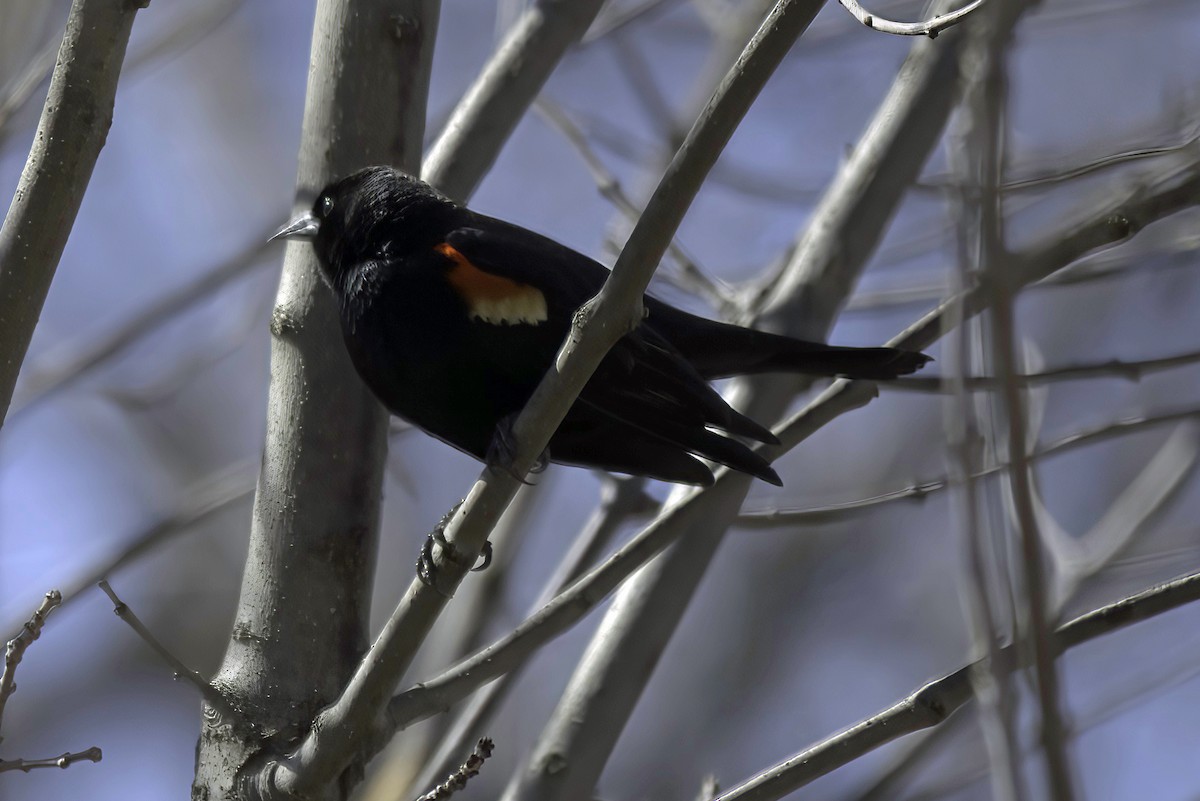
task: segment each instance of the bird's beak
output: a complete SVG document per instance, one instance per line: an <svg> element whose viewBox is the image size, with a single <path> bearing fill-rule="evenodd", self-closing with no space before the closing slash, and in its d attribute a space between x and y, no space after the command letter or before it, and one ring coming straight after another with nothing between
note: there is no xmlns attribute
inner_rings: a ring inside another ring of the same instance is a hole
<svg viewBox="0 0 1200 801"><path fill-rule="evenodd" d="M320 221L310 212L305 212L279 229L268 241L273 241L280 239L300 238L309 239L316 237L320 226Z"/></svg>

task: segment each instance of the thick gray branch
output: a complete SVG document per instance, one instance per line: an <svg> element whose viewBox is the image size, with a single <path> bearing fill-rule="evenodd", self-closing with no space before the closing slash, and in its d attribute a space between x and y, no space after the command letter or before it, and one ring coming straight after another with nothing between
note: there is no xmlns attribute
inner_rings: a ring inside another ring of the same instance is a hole
<svg viewBox="0 0 1200 801"><path fill-rule="evenodd" d="M333 298L318 276L313 248L301 243L288 246L272 321L272 354L266 442L255 502L248 555L231 642L213 683L244 717L279 735L275 744L243 737L210 709L201 735L194 794L211 799L231 798L254 790L238 778L251 757L264 757L308 729L316 712L337 697L367 645L367 618L375 559L387 416L356 375L340 342ZM362 166L390 162L414 172L419 164L430 65L438 18L437 0L320 0L317 7L297 181L302 196ZM336 788L329 775L305 789L322 798L344 796L349 781Z"/></svg>

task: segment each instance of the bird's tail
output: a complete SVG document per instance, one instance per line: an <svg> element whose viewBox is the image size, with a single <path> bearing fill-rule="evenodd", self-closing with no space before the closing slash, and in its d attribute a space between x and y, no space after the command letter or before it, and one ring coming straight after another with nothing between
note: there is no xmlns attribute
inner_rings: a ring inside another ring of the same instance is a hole
<svg viewBox="0 0 1200 801"><path fill-rule="evenodd" d="M731 376L771 372L792 372L820 376L841 376L874 380L887 380L916 371L930 361L930 357L918 352L884 347L844 347L806 341L704 319L648 299L649 320L692 364L704 379L709 380Z"/></svg>
<svg viewBox="0 0 1200 801"><path fill-rule="evenodd" d="M868 347L862 348L833 346L779 337L776 350L770 351L747 372L795 372L820 376L841 376L858 379L887 380L915 372L931 360L927 355L917 352L885 347Z"/></svg>

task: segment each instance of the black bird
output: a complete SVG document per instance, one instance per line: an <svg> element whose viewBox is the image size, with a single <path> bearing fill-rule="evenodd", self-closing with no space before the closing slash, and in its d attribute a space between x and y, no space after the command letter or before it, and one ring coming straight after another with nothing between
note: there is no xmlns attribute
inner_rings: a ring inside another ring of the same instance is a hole
<svg viewBox="0 0 1200 801"><path fill-rule="evenodd" d="M453 446L491 464L503 463L509 452L511 425L552 363L576 310L598 292L610 271L596 261L533 231L470 211L419 180L387 167L369 167L330 185L319 194L311 210L281 229L275 237L311 237L323 272L338 299L344 341L360 376L388 410ZM692 484L711 485L714 476L697 455L779 485L781 480L768 463L741 442L717 432L775 443L770 431L730 407L707 381L729 376L776 371L887 380L919 369L930 357L890 348L846 348L802 341L704 319L646 296L647 320L612 347L549 442L549 460Z"/></svg>

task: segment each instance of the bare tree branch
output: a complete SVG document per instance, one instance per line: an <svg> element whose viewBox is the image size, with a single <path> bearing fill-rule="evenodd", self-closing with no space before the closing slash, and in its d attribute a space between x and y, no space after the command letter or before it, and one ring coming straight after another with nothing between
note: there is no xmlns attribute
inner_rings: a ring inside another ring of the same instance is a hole
<svg viewBox="0 0 1200 801"><path fill-rule="evenodd" d="M32 770L42 768L52 768L65 769L80 761L89 761L97 764L102 758L102 750L98 747L92 747L81 752L73 753L67 752L57 757L41 759L32 759L0 760L0 773L19 770L27 773Z"/></svg>
<svg viewBox="0 0 1200 801"><path fill-rule="evenodd" d="M80 575L62 585L62 605L66 606L74 602L84 590L96 586L99 581L152 552L157 548L233 504L250 497L254 489L254 478L258 468L258 459L251 462L241 462L220 469L190 485L183 491L177 507L130 537L110 555L85 569ZM9 628L19 625L19 621L9 621L2 627Z"/></svg>
<svg viewBox="0 0 1200 801"><path fill-rule="evenodd" d="M527 8L451 115L442 133L430 149L422 169L424 179L454 199L466 200L492 165L519 121L571 44L579 41L603 5L603 0L540 0Z"/></svg>
<svg viewBox="0 0 1200 801"><path fill-rule="evenodd" d="M15 113L23 108L53 68L59 47L58 42L50 41L26 64L22 73L13 80L5 84L0 99L0 143L6 138L9 132L7 128Z"/></svg>
<svg viewBox="0 0 1200 801"><path fill-rule="evenodd" d="M22 625L20 633L6 643L3 670L0 674L0 733L6 704L16 689L16 670L29 646L39 638L48 615L62 603L62 594L57 590L51 590L45 594L42 601L30 619ZM52 767L64 769L79 761L100 762L103 752L97 747L93 747L78 753L67 752L58 757L42 759L28 759L0 760L0 773L11 771L28 772L35 769Z"/></svg>
<svg viewBox="0 0 1200 801"><path fill-rule="evenodd" d="M45 594L41 603L32 616L21 628L20 633L6 643L3 671L0 675L0 732L2 732L3 715L8 701L16 689L16 670L30 644L39 638L47 616L62 603L62 594L57 590L51 590Z"/></svg>
<svg viewBox="0 0 1200 801"><path fill-rule="evenodd" d="M374 574L382 476L386 450L387 414L354 373L344 346L330 338L339 328L333 297L318 276L315 252L305 243L289 243L272 320L271 375L263 465L259 477L242 589L229 645L213 684L229 702L275 739L242 738L215 715L206 715L198 751L194 794L221 799L252 792L253 771L241 771L252 758L262 761L306 731L318 710L336 698L366 647L371 586L363 577ZM301 198L357 168L388 162L415 174L419 166L428 84L439 12L437 0L318 0L296 185ZM335 776L322 776L307 789L318 795L334 784Z"/></svg>
<svg viewBox="0 0 1200 801"><path fill-rule="evenodd" d="M221 711L229 721L239 717L217 689L198 672L188 667L156 638L128 605L119 598L105 579L97 583L99 588L107 595L114 605L114 613L133 630L171 669L175 678L182 678L196 687L207 704L214 709Z"/></svg>
<svg viewBox="0 0 1200 801"><path fill-rule="evenodd" d="M269 248L267 239L271 231L264 231L236 255L154 302L149 306L125 320L114 330L101 335L66 344L39 357L28 369L19 395L10 413L10 420L39 403L54 396L122 352L149 333L256 267L267 263L264 257Z"/></svg>
<svg viewBox="0 0 1200 801"><path fill-rule="evenodd" d="M473 752L461 766L442 783L429 792L421 796L416 801L441 801L448 798L465 787L468 781L478 774L484 763L491 756L494 746L493 740L486 738L481 738L477 743Z"/></svg>
<svg viewBox="0 0 1200 801"><path fill-rule="evenodd" d="M631 201L618 180L604 165L589 145L587 138L558 104L544 97L540 97L534 106L548 122L565 137L576 150L585 163L600 194L606 199L628 220L635 223L643 211ZM712 278L696 264L676 240L672 239L667 251L678 264L682 275L674 282L681 288L696 292L713 302L726 317L739 308L730 288Z"/></svg>
<svg viewBox="0 0 1200 801"><path fill-rule="evenodd" d="M1012 377L1018 386L1025 388L1051 382L1097 378L1116 378L1134 382L1140 381L1145 375L1200 363L1200 351L1192 351L1172 356L1138 360L1109 359L1090 363L1082 363L1044 370L1029 374L1019 374ZM898 379L882 385L886 388L907 391L943 393L947 391L944 378L937 376ZM993 392L1001 389L1001 380L987 376L971 376L964 379L965 390L973 392Z"/></svg>
<svg viewBox="0 0 1200 801"><path fill-rule="evenodd" d="M8 412L16 380L53 277L111 123L117 84L135 13L149 1L115 3L108 0L74 0L36 136L0 234L0 429Z"/></svg>
<svg viewBox="0 0 1200 801"><path fill-rule="evenodd" d="M838 0L859 22L867 27L888 34L909 36L922 35L934 38L943 30L959 23L983 4L984 0L973 0L961 8L951 12L939 15L926 21L917 23L903 23L880 17L869 12L855 0Z"/></svg>
<svg viewBox="0 0 1200 801"><path fill-rule="evenodd" d="M1053 561L1054 573L1050 607L1056 620L1085 581L1101 571L1129 546L1150 519L1161 512L1185 485L1185 479L1192 474L1200 454L1200 426L1184 423L1177 426L1163 445L1137 476L1118 494L1098 521L1083 536L1076 538L1059 530L1041 501L1034 484L1034 501L1044 544Z"/></svg>
<svg viewBox="0 0 1200 801"><path fill-rule="evenodd" d="M633 517L648 515L657 510L657 504L645 492L645 480L638 478L618 478L607 475L600 503L527 614L532 615L583 574L598 558L609 545L621 526ZM448 772L450 764L491 720L522 673L522 666L518 666L477 691L450 726L422 776L435 776Z"/></svg>
<svg viewBox="0 0 1200 801"><path fill-rule="evenodd" d="M927 496L948 486L949 477L942 477L917 483L904 488L842 503L799 509L771 509L744 511L739 515L738 524L754 528L777 527L783 525L817 525L840 520L882 504L898 501L923 501ZM1041 459L1087 445L1166 425L1200 418L1200 406L1157 414L1133 416L1075 432L1036 448L1030 455L1031 460ZM977 470L973 477L977 479L1001 473L1009 468L1009 462L1001 462Z"/></svg>
<svg viewBox="0 0 1200 801"><path fill-rule="evenodd" d="M894 705L830 738L770 768L718 797L715 801L775 801L873 750L908 734L940 725L972 698L970 675L979 663L973 663L925 685ZM1200 599L1200 574L1193 574L1152 588L1074 619L1053 632L1053 644L1057 653Z"/></svg>
<svg viewBox="0 0 1200 801"><path fill-rule="evenodd" d="M595 23L582 40L581 44L587 45L615 33L650 14L662 11L679 0L641 0L639 4L622 7L617 4L609 4L599 16Z"/></svg>

